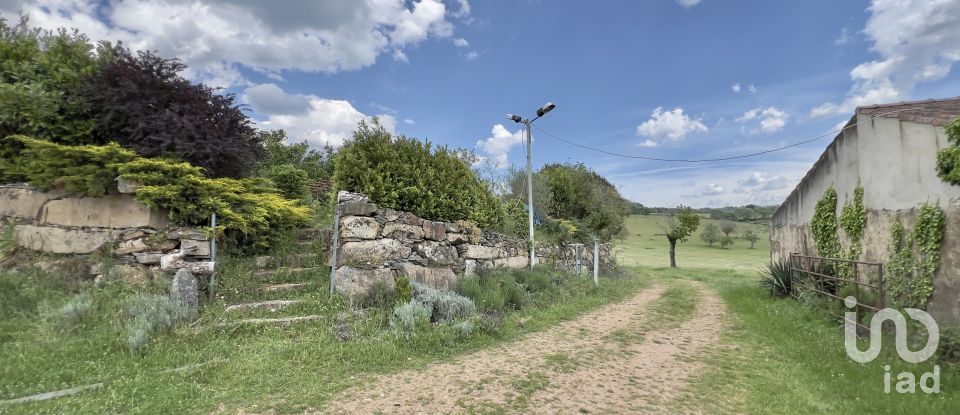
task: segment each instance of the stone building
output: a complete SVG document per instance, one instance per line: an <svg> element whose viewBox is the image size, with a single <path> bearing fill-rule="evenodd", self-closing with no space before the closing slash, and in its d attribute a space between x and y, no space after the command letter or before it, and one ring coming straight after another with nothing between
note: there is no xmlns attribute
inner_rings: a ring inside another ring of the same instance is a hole
<svg viewBox="0 0 960 415"><path fill-rule="evenodd" d="M918 206L924 203L938 204L946 216L946 227L942 241L940 265L934 280L934 292L927 309L939 322L960 323L960 187L943 182L937 175L935 168L938 150L949 145L944 126L960 115L960 97L955 98L858 107L854 115L771 218L771 260L787 260L791 253L818 255L810 226L816 205L830 185L838 192L838 212L852 197L858 182L864 189L863 201L868 213L862 244L861 261L886 263L891 255L891 227L898 217L906 229L912 229ZM849 240L839 231L841 242L848 247Z"/></svg>

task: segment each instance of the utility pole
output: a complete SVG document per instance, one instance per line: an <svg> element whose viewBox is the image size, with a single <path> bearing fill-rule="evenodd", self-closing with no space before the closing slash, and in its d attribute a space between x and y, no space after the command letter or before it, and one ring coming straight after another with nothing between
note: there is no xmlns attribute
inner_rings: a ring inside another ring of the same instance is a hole
<svg viewBox="0 0 960 415"><path fill-rule="evenodd" d="M532 271L536 260L535 252L534 229L534 214L532 188L532 145L531 126L532 122L530 119L523 121L526 125L527 151L527 184L528 206L528 219L529 249L530 255L529 264Z"/></svg>
<svg viewBox="0 0 960 415"><path fill-rule="evenodd" d="M525 123L527 151L527 188L528 202L527 206L528 214L528 240L530 256L529 265L532 270L536 262L534 236L534 213L532 189L532 143L531 124L535 121L549 112L556 107L554 103L549 102L537 110L537 117L530 119L523 119L520 115L507 114L507 119L514 121L516 123Z"/></svg>

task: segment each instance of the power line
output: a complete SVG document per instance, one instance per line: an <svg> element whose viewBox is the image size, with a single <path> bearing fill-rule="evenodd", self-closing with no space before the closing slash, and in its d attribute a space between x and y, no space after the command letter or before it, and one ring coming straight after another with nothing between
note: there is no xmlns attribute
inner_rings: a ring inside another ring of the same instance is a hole
<svg viewBox="0 0 960 415"><path fill-rule="evenodd" d="M699 163L707 162L726 161L752 157L784 150L819 140L856 126L857 122L838 129L830 131L824 134L811 139L801 141L780 147L775 148L753 153L726 157L706 159L670 159L618 153L587 146L557 136L543 129L537 125L534 125L539 131L555 139L577 147L609 155L627 158L655 161L672 162ZM891 114L899 112L914 110L920 110L925 108L907 108L883 113L872 116L869 120L871 120Z"/></svg>

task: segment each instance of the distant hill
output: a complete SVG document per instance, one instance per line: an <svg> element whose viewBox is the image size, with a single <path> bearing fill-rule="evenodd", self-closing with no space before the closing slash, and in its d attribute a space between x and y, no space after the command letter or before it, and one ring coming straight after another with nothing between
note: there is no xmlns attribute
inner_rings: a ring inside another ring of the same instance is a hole
<svg viewBox="0 0 960 415"><path fill-rule="evenodd" d="M750 204L742 206L733 206L718 208L703 208L695 209L696 212L711 219L720 220L729 220L747 222L765 221L769 219L776 210L779 205L770 205L764 206ZM631 210L633 214L649 215L650 214L668 214L675 211L676 207L647 207L640 203L634 202L631 206Z"/></svg>

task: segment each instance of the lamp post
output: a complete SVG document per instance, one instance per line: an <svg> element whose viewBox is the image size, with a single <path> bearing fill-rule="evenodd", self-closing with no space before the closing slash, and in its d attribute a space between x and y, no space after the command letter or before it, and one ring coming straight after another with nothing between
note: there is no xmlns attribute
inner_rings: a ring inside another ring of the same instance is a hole
<svg viewBox="0 0 960 415"><path fill-rule="evenodd" d="M529 248L530 256L529 263L531 270L535 264L534 225L534 217L532 187L532 149L531 124L555 108L555 104L548 102L536 111L537 116L532 119L524 119L518 115L511 114L507 114L507 119L514 121L516 123L521 123L525 124L526 133L527 155L527 182L528 204L528 222Z"/></svg>

